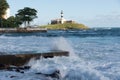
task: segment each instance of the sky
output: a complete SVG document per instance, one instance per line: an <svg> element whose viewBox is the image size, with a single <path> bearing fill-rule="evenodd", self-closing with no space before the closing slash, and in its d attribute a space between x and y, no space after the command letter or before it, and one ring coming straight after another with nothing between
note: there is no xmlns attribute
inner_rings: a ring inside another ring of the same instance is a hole
<svg viewBox="0 0 120 80"><path fill-rule="evenodd" d="M61 18L60 17L60 13L62 9L64 13L64 18L68 20L73 20L79 23L81 23L89 27L120 27L120 0L41 0L43 1L39 0L7 0L10 6L10 15L13 16L16 14L19 9L23 9L25 7L30 7L35 9L39 12L37 14L38 18L34 20L35 21L31 24L42 25L44 25L50 23L51 19Z"/></svg>

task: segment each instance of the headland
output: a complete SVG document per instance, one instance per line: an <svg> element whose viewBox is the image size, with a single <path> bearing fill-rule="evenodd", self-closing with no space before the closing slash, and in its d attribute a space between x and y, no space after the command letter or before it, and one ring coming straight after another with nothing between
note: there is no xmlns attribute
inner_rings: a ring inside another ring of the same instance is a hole
<svg viewBox="0 0 120 80"><path fill-rule="evenodd" d="M83 24L75 23L65 23L61 24L51 24L40 26L42 28L47 28L49 30L70 30L79 29L77 30L82 29L90 29L88 27Z"/></svg>

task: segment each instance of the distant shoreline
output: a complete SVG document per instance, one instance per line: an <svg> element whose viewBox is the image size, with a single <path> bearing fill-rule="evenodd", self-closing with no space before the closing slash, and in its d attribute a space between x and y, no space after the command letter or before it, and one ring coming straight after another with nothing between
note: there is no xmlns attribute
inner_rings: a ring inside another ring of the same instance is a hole
<svg viewBox="0 0 120 80"><path fill-rule="evenodd" d="M83 30L90 29L88 27L83 24L73 23L65 23L63 24L51 24L43 26L36 27L32 27L18 28L0 28L0 33L25 33L38 32L47 32L49 30Z"/></svg>
<svg viewBox="0 0 120 80"><path fill-rule="evenodd" d="M47 29L45 28L0 28L0 33L24 33L37 32L47 32Z"/></svg>

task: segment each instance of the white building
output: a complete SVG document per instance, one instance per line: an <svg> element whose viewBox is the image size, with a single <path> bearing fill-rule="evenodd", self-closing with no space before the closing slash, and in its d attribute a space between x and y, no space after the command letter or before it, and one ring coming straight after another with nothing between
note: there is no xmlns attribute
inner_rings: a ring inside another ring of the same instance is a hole
<svg viewBox="0 0 120 80"><path fill-rule="evenodd" d="M51 24L57 24L70 23L76 23L76 22L72 20L68 20L64 19L63 15L63 11L61 11L61 18L57 19L55 19L51 20Z"/></svg>
<svg viewBox="0 0 120 80"><path fill-rule="evenodd" d="M55 19L51 20L51 24L63 24L65 21L66 23L66 19L63 18L63 11L61 11L61 18L57 19Z"/></svg>

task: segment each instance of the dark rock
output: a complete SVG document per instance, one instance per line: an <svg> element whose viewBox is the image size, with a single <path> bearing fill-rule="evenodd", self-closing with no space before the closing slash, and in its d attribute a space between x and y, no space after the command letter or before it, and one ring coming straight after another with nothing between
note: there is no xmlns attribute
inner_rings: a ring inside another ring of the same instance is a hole
<svg viewBox="0 0 120 80"><path fill-rule="evenodd" d="M30 68L30 66L23 66L19 67L15 66L8 66L6 69L4 66L6 66L1 64L1 68L3 65L3 67L1 70L13 71L21 73L24 73L25 70L29 70Z"/></svg>
<svg viewBox="0 0 120 80"><path fill-rule="evenodd" d="M0 69L6 68L5 67L5 65L4 64L0 64Z"/></svg>
<svg viewBox="0 0 120 80"><path fill-rule="evenodd" d="M20 69L16 69L15 71L17 72L21 72Z"/></svg>
<svg viewBox="0 0 120 80"><path fill-rule="evenodd" d="M58 51L54 52L42 53L38 53L34 54L36 53L30 54L23 54L9 55L0 55L0 63L6 65L10 65L19 66L23 66L24 64L28 63L30 59L34 58L39 59L40 57L49 58L53 58L55 56L69 56L69 52L65 51L61 51L57 52ZM2 64L1 66L3 66Z"/></svg>
<svg viewBox="0 0 120 80"><path fill-rule="evenodd" d="M6 68L6 70L11 71L12 71L16 68L14 67L10 67L10 66Z"/></svg>
<svg viewBox="0 0 120 80"><path fill-rule="evenodd" d="M14 78L18 76L10 76L10 78Z"/></svg>
<svg viewBox="0 0 120 80"><path fill-rule="evenodd" d="M16 67L16 69L23 70L28 70L32 67L30 66L22 66L20 67Z"/></svg>
<svg viewBox="0 0 120 80"><path fill-rule="evenodd" d="M31 66L24 66L25 71L26 70L31 68Z"/></svg>
<svg viewBox="0 0 120 80"><path fill-rule="evenodd" d="M22 73L24 74L24 71L19 72Z"/></svg>
<svg viewBox="0 0 120 80"><path fill-rule="evenodd" d="M0 70L6 69L10 66L5 64L0 64Z"/></svg>
<svg viewBox="0 0 120 80"><path fill-rule="evenodd" d="M61 75L60 77L60 71L59 70L55 70L54 72L50 74L45 74L40 72L38 73L34 73L38 75L43 75L47 77L55 78L60 79Z"/></svg>

